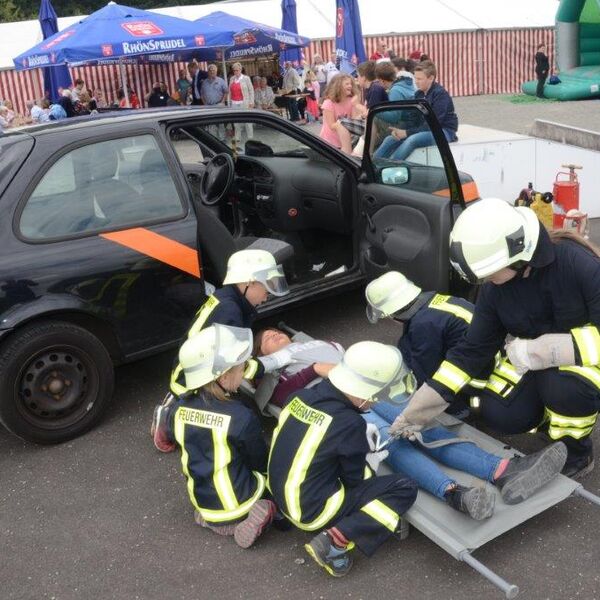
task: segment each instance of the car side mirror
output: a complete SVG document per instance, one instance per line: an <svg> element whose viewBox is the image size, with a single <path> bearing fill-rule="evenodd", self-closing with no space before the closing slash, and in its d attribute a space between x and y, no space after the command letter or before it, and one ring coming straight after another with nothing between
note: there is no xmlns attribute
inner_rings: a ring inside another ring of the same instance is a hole
<svg viewBox="0 0 600 600"><path fill-rule="evenodd" d="M408 166L394 166L392 167L388 167L381 170L381 180L384 185L403 185L409 182L410 178L410 172Z"/></svg>

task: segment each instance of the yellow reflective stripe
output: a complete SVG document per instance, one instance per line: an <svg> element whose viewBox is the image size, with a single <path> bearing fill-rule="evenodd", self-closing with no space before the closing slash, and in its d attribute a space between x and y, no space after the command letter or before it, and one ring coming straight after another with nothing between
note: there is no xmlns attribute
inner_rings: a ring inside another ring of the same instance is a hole
<svg viewBox="0 0 600 600"><path fill-rule="evenodd" d="M259 366L258 361L254 359L251 359L246 362L246 365L243 376L244 379L253 379L256 375Z"/></svg>
<svg viewBox="0 0 600 600"><path fill-rule="evenodd" d="M486 387L487 381L488 380L472 379L469 381L469 385L474 388L479 389L483 389Z"/></svg>
<svg viewBox="0 0 600 600"><path fill-rule="evenodd" d="M314 458L316 452L325 435L332 418L328 415L319 411L313 411L324 416L324 420L322 425L309 425L309 426L297 451L293 461L284 487L286 504L290 517L296 521L301 521L300 488L306 477L307 472ZM303 406L308 410L315 410L309 408L296 397L292 401L288 406L291 412L294 402L298 407Z"/></svg>
<svg viewBox="0 0 600 600"><path fill-rule="evenodd" d="M507 359L502 359L496 367L495 372L511 382L516 385L520 380L522 376L516 371L514 367Z"/></svg>
<svg viewBox="0 0 600 600"><path fill-rule="evenodd" d="M182 470L187 480L187 489L190 500L195 509L199 511L201 510L196 500L194 492L194 481L189 472L189 456L185 444L185 421L175 418L174 425L174 435L182 451L181 458Z"/></svg>
<svg viewBox="0 0 600 600"><path fill-rule="evenodd" d="M172 393L177 396L181 395L189 390L183 385L177 382L177 380L182 371L182 367L179 363L172 372L170 380L170 388Z"/></svg>
<svg viewBox="0 0 600 600"><path fill-rule="evenodd" d="M558 371L565 372L570 372L577 375L581 376L589 381L599 389L600 389L600 369L594 367L567 366L569 367L560 367Z"/></svg>
<svg viewBox="0 0 600 600"><path fill-rule="evenodd" d="M448 361L444 360L436 372L433 376L434 380L449 388L452 392L456 393L469 382L470 378L469 375Z"/></svg>
<svg viewBox="0 0 600 600"><path fill-rule="evenodd" d="M582 361L583 366L599 365L600 361L600 334L596 326L587 325L586 326L572 329L571 332L579 351Z"/></svg>
<svg viewBox="0 0 600 600"><path fill-rule="evenodd" d="M596 423L598 412L590 415L578 417L561 415L547 408L546 409L546 414L549 418L549 427L548 432L550 437L555 440L565 436L572 437L576 439L580 439L591 434Z"/></svg>
<svg viewBox="0 0 600 600"><path fill-rule="evenodd" d="M365 466L365 467L363 479L365 480L371 478L373 475L373 473L371 469L367 463Z"/></svg>
<svg viewBox="0 0 600 600"><path fill-rule="evenodd" d="M359 509L364 512L377 521L392 532L395 532L400 518L398 514L379 500L375 499Z"/></svg>
<svg viewBox="0 0 600 600"><path fill-rule="evenodd" d="M278 420L278 424L274 430L272 436L271 445L269 451L268 464L267 469L267 473L271 472L270 471L270 466L272 453L276 443L279 433L286 421L290 414L286 406L281 412ZM269 479L267 479L267 486L270 492L272 491Z"/></svg>
<svg viewBox="0 0 600 600"><path fill-rule="evenodd" d="M188 338L189 338L198 333L203 327L210 314L211 314L219 303L219 300L213 295L211 295L200 308L197 313L197 317L188 332Z"/></svg>
<svg viewBox="0 0 600 600"><path fill-rule="evenodd" d="M504 379L492 373L486 385L486 388L491 390L497 394L505 397L512 392L515 387Z"/></svg>
<svg viewBox="0 0 600 600"><path fill-rule="evenodd" d="M430 308L450 313L470 324L472 320L473 314L471 311L457 305L451 304L448 300L452 297L439 294L436 294L429 304Z"/></svg>
<svg viewBox="0 0 600 600"><path fill-rule="evenodd" d="M253 496L243 503L238 505L236 509L232 510L222 510L224 511L201 508L199 510L200 513L207 521L216 522L228 521L241 518L247 514L255 503L258 500L263 496L265 489L265 480L263 475L257 472L253 472L253 474L257 480L257 489Z"/></svg>
<svg viewBox="0 0 600 600"><path fill-rule="evenodd" d="M214 465L213 482L219 498L225 509L231 511L239 506L229 475L228 468L231 458L231 452L227 440L227 432L220 429L212 429L214 460Z"/></svg>
<svg viewBox="0 0 600 600"><path fill-rule="evenodd" d="M312 531L323 528L326 524L334 518L339 511L344 501L345 495L345 489L342 483L340 481L340 489L331 496L328 499L323 510L319 516L311 522L305 523L295 520L286 514L287 517L299 528L306 531Z"/></svg>

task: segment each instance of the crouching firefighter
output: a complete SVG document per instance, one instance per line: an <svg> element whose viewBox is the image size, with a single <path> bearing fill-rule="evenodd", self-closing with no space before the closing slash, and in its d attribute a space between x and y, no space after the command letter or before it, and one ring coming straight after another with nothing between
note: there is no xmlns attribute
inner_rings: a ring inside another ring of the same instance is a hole
<svg viewBox="0 0 600 600"><path fill-rule="evenodd" d="M220 535L233 536L237 544L244 548L249 548L274 519L276 512L276 504L264 497L266 492L265 478L268 450L263 438L258 417L239 401L230 397L230 393L235 392L243 379L244 366L252 351L252 330L216 324L205 329L185 342L180 349L179 358L184 374L187 391L175 402L166 407L165 414L181 452L182 469L187 481L187 488L195 513L196 523Z"/></svg>
<svg viewBox="0 0 600 600"><path fill-rule="evenodd" d="M419 386L432 377L445 356L446 352L460 342L465 336L473 317L474 305L465 299L431 292L425 292L402 274L396 271L390 271L369 283L365 292L367 303L366 311L369 322L374 323L385 317L403 324L403 333L397 344L408 368L412 371ZM479 377L471 379L469 383L456 397L446 411L459 419L469 415L469 397L476 395L485 386L486 381L494 366L493 360L486 367Z"/></svg>
<svg viewBox="0 0 600 600"><path fill-rule="evenodd" d="M270 294L277 296L286 295L289 291L282 266L277 264L274 257L268 251L256 249L248 249L233 253L228 260L227 271L222 287L214 292L199 309L187 334L188 339L214 324L230 325L235 327L250 328L257 314L256 307L265 302ZM162 404L155 407L152 424L151 432L156 448L163 452L172 452L175 448L173 437L166 426L162 414L165 408L177 398L187 392L182 365L179 361L172 372L170 380L170 390ZM251 379L289 364L291 358L289 352L283 351L258 360L249 359L244 372L244 378Z"/></svg>
<svg viewBox="0 0 600 600"><path fill-rule="evenodd" d="M596 248L575 233L547 232L530 208L512 207L499 199L487 199L472 205L459 216L450 236L450 254L453 267L472 283L482 284L472 322L463 341L450 350L434 375L417 390L403 414L394 423L391 430L409 435L445 409L454 396L505 346L507 357L499 363L480 396L482 416L489 426L503 433L522 433L545 424L550 439L563 441L569 452L563 473L568 476L581 476L593 469L592 435L600 407L600 263Z"/></svg>
<svg viewBox="0 0 600 600"><path fill-rule="evenodd" d="M367 464L367 459L383 458L381 451L375 458L370 452L365 422L360 413L373 402L391 398L402 385L402 357L396 348L375 342L359 342L347 350L342 361L329 372L329 379L295 394L283 410L273 436L268 471L268 485L280 509L295 526L306 531L322 531L305 547L310 556L330 574L337 577L345 575L353 565L351 551L355 546L370 557L385 540L399 530L402 516L414 502L417 492L415 482L400 474L375 477Z"/></svg>

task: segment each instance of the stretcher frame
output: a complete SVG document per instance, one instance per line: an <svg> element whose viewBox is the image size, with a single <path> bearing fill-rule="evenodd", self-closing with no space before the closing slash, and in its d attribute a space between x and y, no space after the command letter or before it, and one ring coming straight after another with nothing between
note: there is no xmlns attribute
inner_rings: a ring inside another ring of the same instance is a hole
<svg viewBox="0 0 600 600"><path fill-rule="evenodd" d="M486 486L497 495L494 515L488 520L476 521L448 506L439 499L420 489L416 501L404 517L413 526L457 560L467 564L503 592L506 598L513 599L519 594L519 586L509 582L474 557L472 553L483 545L571 496L581 497L600 507L600 497L586 490L581 483L560 475L524 502L513 506L504 504L496 487L469 474L440 464L441 469L463 486ZM470 440L486 451L507 458L523 454L515 449L445 413L438 418L438 423L462 438ZM256 389L246 382L240 389L255 400L262 413L277 418L282 409L269 403L268 399L277 381L272 377L266 376ZM309 341L313 338L280 322L277 327L290 335L295 342ZM377 474L391 474L391 469L383 462Z"/></svg>

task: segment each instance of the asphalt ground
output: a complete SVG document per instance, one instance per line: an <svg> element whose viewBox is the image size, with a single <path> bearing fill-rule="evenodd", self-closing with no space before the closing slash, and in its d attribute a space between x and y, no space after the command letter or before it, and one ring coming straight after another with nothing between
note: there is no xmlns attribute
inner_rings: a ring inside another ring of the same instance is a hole
<svg viewBox="0 0 600 600"><path fill-rule="evenodd" d="M451 599L502 598L500 592L465 564L459 563L414 529L406 541L391 540L370 560L358 555L352 572L344 579L335 580L316 567L301 547L312 536L301 532L268 531L251 550L240 550L232 540L195 526L177 454L163 455L156 451L148 434L153 408L165 392L173 354L167 353L118 369L115 399L101 426L77 440L48 448L25 443L0 429L0 600L142 599L322 599L347 598L371 600L384 598ZM520 588L523 599L600 599L600 509L579 498L570 498L485 545L473 555ZM361 290L343 296L326 299L282 315L286 322L319 338L334 339L346 346L363 338L394 342L400 333L387 323L372 327L366 322ZM527 453L544 445L536 436L514 436L507 441ZM600 495L600 467L583 481L587 489ZM600 448L598 430L593 437Z"/></svg>

